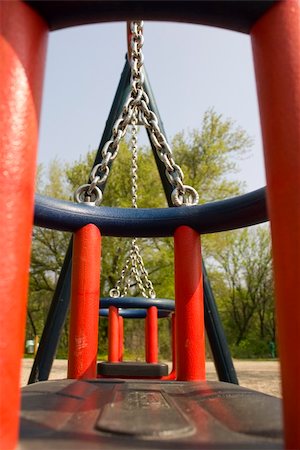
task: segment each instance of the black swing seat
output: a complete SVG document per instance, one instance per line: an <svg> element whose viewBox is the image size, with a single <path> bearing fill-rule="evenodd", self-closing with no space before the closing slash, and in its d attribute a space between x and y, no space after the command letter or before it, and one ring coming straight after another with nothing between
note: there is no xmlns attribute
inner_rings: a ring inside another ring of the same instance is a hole
<svg viewBox="0 0 300 450"><path fill-rule="evenodd" d="M109 450L155 449L210 450L214 449L241 450L283 449L281 407L280 399L228 383L216 382L174 382L146 380L66 380L41 382L22 388L21 436L20 449L27 450L71 449L76 450L102 449Z"/></svg>
<svg viewBox="0 0 300 450"><path fill-rule="evenodd" d="M168 365L163 363L156 363L134 362L117 362L113 363L109 362L101 362L97 364L97 371L98 375L116 378L130 377L137 378L157 378L168 375Z"/></svg>

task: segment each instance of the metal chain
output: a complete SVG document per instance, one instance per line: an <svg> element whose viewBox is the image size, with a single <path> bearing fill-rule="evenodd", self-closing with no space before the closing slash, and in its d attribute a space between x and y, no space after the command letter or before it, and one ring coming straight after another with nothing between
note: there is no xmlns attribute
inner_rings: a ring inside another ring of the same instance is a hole
<svg viewBox="0 0 300 450"><path fill-rule="evenodd" d="M139 289L144 298L155 298L156 294L152 283L150 279L147 271L145 267L138 247L136 243L136 237L132 241L130 253L122 269L120 278L116 283L115 287L111 289L109 293L111 297L115 298L127 296L128 291L133 290L137 291Z"/></svg>
<svg viewBox="0 0 300 450"><path fill-rule="evenodd" d="M137 208L137 188L138 190L137 183L138 176L137 173L138 168L137 161L138 152L137 141L137 135L138 131L137 122L137 111L135 110L132 117L131 128L131 140L132 162L131 172L132 192L132 206L133 208Z"/></svg>
<svg viewBox="0 0 300 450"><path fill-rule="evenodd" d="M188 206L197 204L199 200L199 196L195 189L183 183L183 173L180 167L175 162L172 151L166 140L160 128L157 117L151 109L149 99L143 87L144 82L143 65L144 60L142 49L144 40L143 33L143 21L133 21L131 25L131 90L120 117L114 124L111 138L105 144L101 152L102 157L102 161L92 169L90 177L90 183L80 186L74 194L75 200L80 203L85 202L99 205L102 200L102 192L100 188L107 180L110 170L110 164L117 156L120 142L126 133L128 125L132 123L133 114L137 111L139 121L149 130L150 137L158 156L165 166L167 179L173 188L171 198L174 206L180 206L184 205Z"/></svg>
<svg viewBox="0 0 300 450"><path fill-rule="evenodd" d="M137 243L137 239L133 237L129 255L125 262L123 269L122 267L121 275L114 288L110 290L110 296L114 298L123 297L127 295L128 291L134 289L136 292L138 288L144 298L155 298L156 294L146 269ZM132 181L132 207L137 209L137 190L138 188L137 183L138 177L137 172L138 168L137 161L138 156L137 137L138 130L137 123L137 110L134 110L132 117L131 130L131 140L130 145L132 153L131 179Z"/></svg>

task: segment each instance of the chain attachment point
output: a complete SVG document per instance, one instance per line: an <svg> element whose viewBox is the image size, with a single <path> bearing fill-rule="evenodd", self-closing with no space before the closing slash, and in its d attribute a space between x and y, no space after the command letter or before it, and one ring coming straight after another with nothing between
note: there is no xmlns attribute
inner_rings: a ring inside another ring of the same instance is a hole
<svg viewBox="0 0 300 450"><path fill-rule="evenodd" d="M177 187L172 191L171 198L174 205L179 207L182 206L193 206L198 204L199 200L199 196L196 190L192 187L187 185L183 185L183 190L178 189Z"/></svg>
<svg viewBox="0 0 300 450"><path fill-rule="evenodd" d="M111 290L110 288L109 294L111 298L119 298L121 296L120 291L118 288L112 288Z"/></svg>
<svg viewBox="0 0 300 450"><path fill-rule="evenodd" d="M78 203L84 203L90 206L100 205L102 200L102 191L96 186L94 186L92 190L91 188L91 184L84 184L78 188L74 194L74 200Z"/></svg>

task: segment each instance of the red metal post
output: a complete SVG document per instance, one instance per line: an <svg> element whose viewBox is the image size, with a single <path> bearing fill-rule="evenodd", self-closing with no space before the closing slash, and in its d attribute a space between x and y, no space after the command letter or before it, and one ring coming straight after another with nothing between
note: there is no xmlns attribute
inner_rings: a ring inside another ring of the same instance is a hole
<svg viewBox="0 0 300 450"><path fill-rule="evenodd" d="M8 450L15 448L17 442L20 400L20 371L24 345L31 234L32 230L37 146L40 109L48 31L46 23L26 4L17 1L11 2L7 1L0 4L0 183L0 263L1 267L0 290L1 305L0 312L0 448Z"/></svg>
<svg viewBox="0 0 300 450"><path fill-rule="evenodd" d="M170 372L167 376L162 377L162 380L166 381L175 380L176 378L176 359L175 340L175 335L176 329L175 324L176 318L175 313L172 313L171 320L171 336L172 356L172 368Z"/></svg>
<svg viewBox="0 0 300 450"><path fill-rule="evenodd" d="M147 314L145 322L145 340L146 358L146 362L151 363L158 363L158 318L157 307L153 306L147 309Z"/></svg>
<svg viewBox="0 0 300 450"><path fill-rule="evenodd" d="M176 374L176 350L175 346L176 340L176 316L174 312L171 317L171 336L172 354L172 368L171 372Z"/></svg>
<svg viewBox="0 0 300 450"><path fill-rule="evenodd" d="M119 362L119 321L118 308L113 306L109 306L108 329L108 362Z"/></svg>
<svg viewBox="0 0 300 450"><path fill-rule="evenodd" d="M201 257L201 251L199 234L192 229L186 226L181 226L176 231L174 235L175 269L175 292L176 324L176 366L177 380L185 381L194 380L205 380L205 342L204 319L203 287Z"/></svg>
<svg viewBox="0 0 300 450"><path fill-rule="evenodd" d="M278 331L278 340L281 369L286 448L291 449L300 448L300 300L300 186L300 2L291 0L277 3L256 23L251 32L264 146L267 183L267 196L272 235Z"/></svg>
<svg viewBox="0 0 300 450"><path fill-rule="evenodd" d="M101 235L99 230L94 224L89 224L77 231L74 235L73 246L72 269L71 301L70 324L69 352L68 365L68 378L96 378L96 370L98 347L98 329L99 315L100 281L101 245Z"/></svg>
<svg viewBox="0 0 300 450"><path fill-rule="evenodd" d="M123 361L124 351L124 322L123 317L119 316L119 325L118 323L119 329L119 361Z"/></svg>

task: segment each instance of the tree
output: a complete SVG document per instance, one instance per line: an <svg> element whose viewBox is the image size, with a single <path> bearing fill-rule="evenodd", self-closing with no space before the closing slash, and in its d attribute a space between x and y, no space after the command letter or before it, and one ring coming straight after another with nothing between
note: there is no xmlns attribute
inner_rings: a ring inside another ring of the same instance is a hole
<svg viewBox="0 0 300 450"><path fill-rule="evenodd" d="M43 329L54 290L64 258L68 243L69 238L67 233L44 229L35 226L33 230L30 273L29 298L27 313L28 319L27 338L41 334ZM70 199L70 192L66 183L64 169L58 160L53 160L49 167L46 178L42 166L39 165L37 179L37 189L39 193L59 198Z"/></svg>
<svg viewBox="0 0 300 450"><path fill-rule="evenodd" d="M191 185L198 191L200 198L200 203L204 203L209 201L226 198L241 193L243 186L236 181L229 181L227 176L237 172L237 166L236 161L248 153L252 145L252 141L244 130L236 126L234 122L229 119L225 119L220 115L216 114L213 110L208 110L204 115L202 126L200 130L194 129L186 135L184 132L178 133L173 140L173 147L176 161L182 169L185 175L185 183Z"/></svg>
<svg viewBox="0 0 300 450"><path fill-rule="evenodd" d="M269 228L264 225L225 233L220 233L211 244L210 252L214 269L220 276L224 283L221 290L216 289L222 309L222 313L232 342L237 346L250 337L256 335L256 339L266 343L271 340L275 340L274 299L272 269L272 263ZM213 281L217 278L216 273Z"/></svg>

